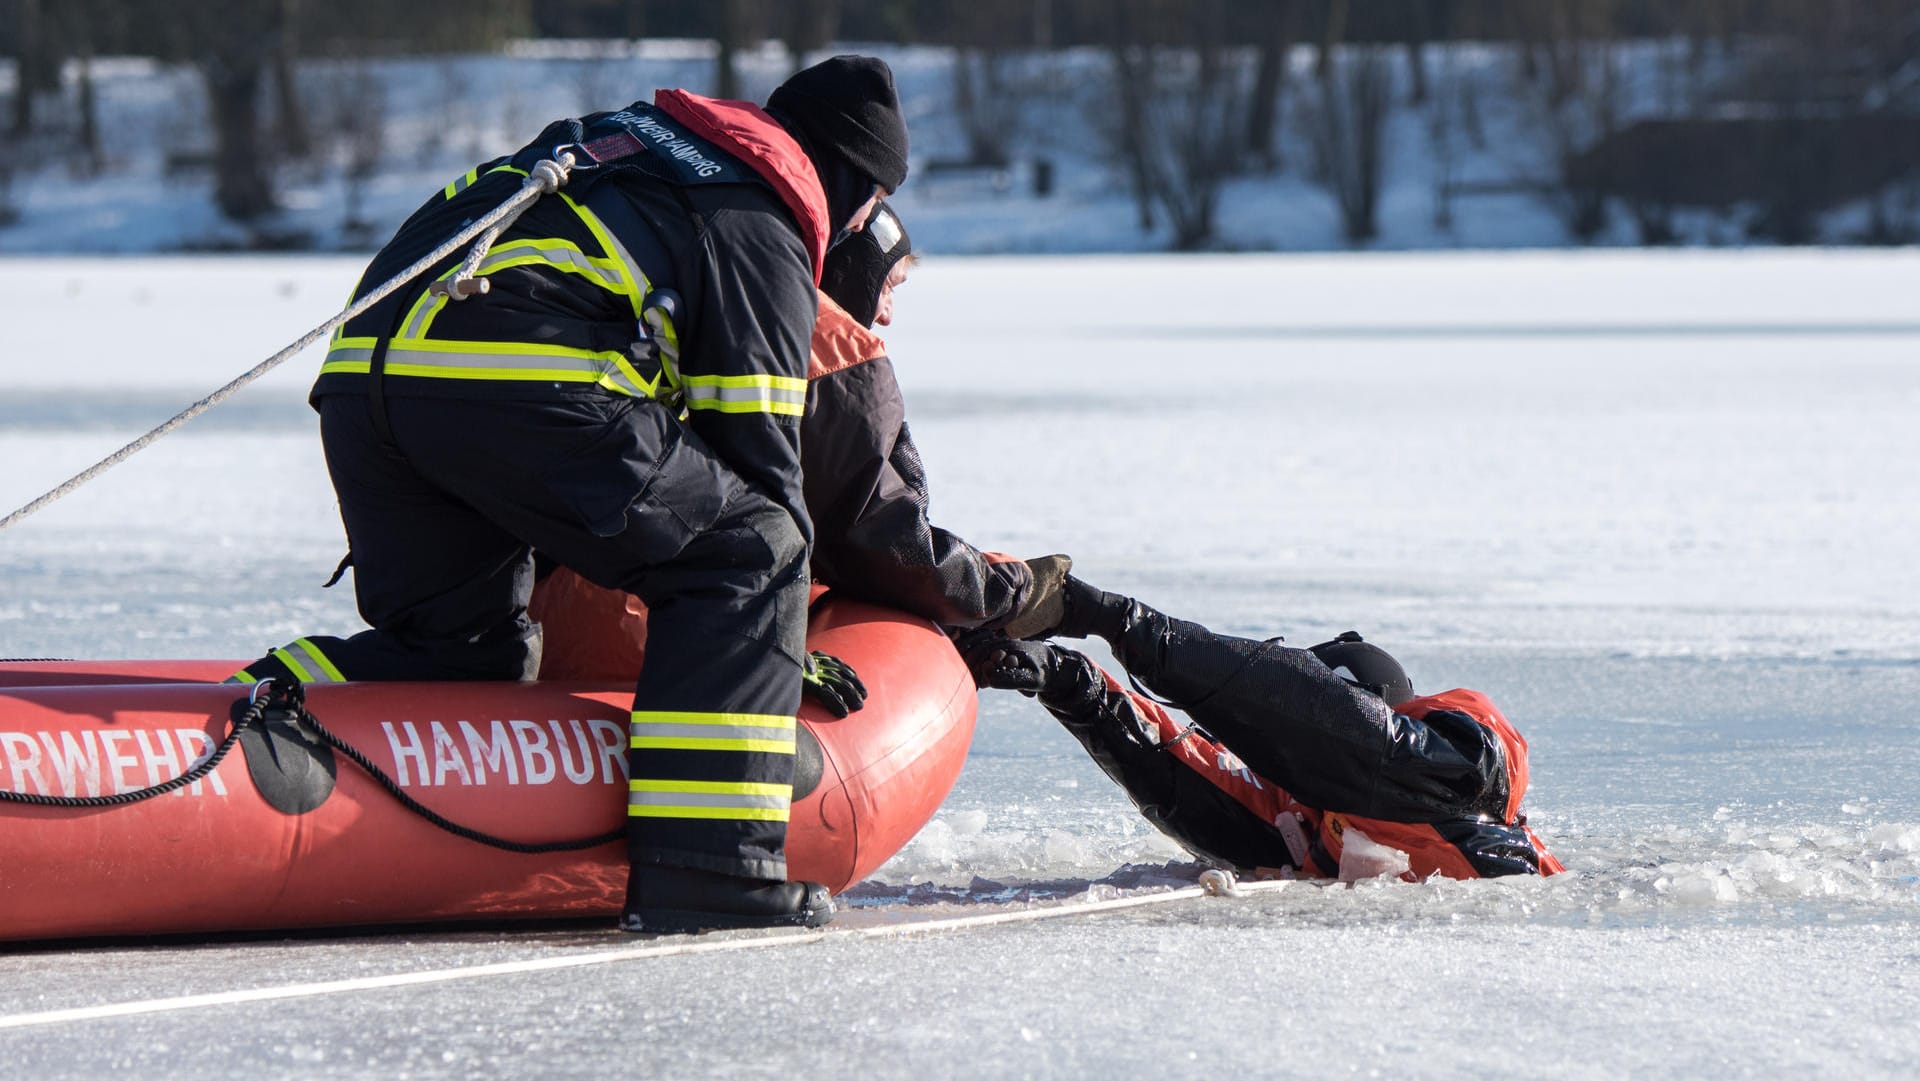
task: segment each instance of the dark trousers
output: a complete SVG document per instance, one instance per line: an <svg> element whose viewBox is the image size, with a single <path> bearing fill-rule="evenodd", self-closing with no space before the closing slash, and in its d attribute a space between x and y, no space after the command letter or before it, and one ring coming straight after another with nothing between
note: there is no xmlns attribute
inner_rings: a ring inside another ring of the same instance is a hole
<svg viewBox="0 0 1920 1081"><path fill-rule="evenodd" d="M1126 671L1157 695L1172 702L1258 775L1279 785L1303 803L1326 810L1394 821L1427 822L1480 814L1492 788L1505 782L1496 738L1484 727L1464 716L1436 713L1421 721L1399 715L1381 699L1344 681L1307 650L1213 633L1199 624L1172 618L1136 601L1110 643Z"/></svg>
<svg viewBox="0 0 1920 1081"><path fill-rule="evenodd" d="M392 443L375 431L366 398L339 394L319 401L324 449L351 547L359 610L372 629L347 639L303 638L297 656L321 653L345 679L532 679L538 669L538 628L528 618L534 548L601 586L635 593L649 606L649 644L635 692L629 830L633 865L665 864L766 879L785 879L786 786L791 782L793 732L805 645L807 545L791 514L746 486L707 446L656 403L613 396L546 402L391 397L387 403ZM275 671L270 657L256 675Z"/></svg>

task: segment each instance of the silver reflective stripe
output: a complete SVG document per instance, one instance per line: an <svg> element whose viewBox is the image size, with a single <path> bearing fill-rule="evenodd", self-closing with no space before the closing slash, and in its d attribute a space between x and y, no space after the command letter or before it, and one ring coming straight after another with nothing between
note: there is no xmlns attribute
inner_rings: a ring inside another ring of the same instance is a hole
<svg viewBox="0 0 1920 1081"><path fill-rule="evenodd" d="M345 682L345 677L319 649L306 639L302 639L273 651L272 656L284 663L295 676L304 682Z"/></svg>
<svg viewBox="0 0 1920 1081"><path fill-rule="evenodd" d="M536 258L554 266L569 266L592 278L611 291L620 292L626 288L619 272L594 265L581 251L568 247L536 247L531 245L519 246L508 245L493 250L480 264L476 273L483 275L496 271L511 263L525 264L528 260Z"/></svg>
<svg viewBox="0 0 1920 1081"><path fill-rule="evenodd" d="M476 181L479 175L476 166L444 187L443 194L446 199L452 199Z"/></svg>
<svg viewBox="0 0 1920 1081"><path fill-rule="evenodd" d="M597 215L583 204L563 194L566 201L608 255L619 263L627 278L627 284L632 290L629 297L636 318L641 315L645 298L652 288L647 276L630 252L613 232L607 228Z"/></svg>
<svg viewBox="0 0 1920 1081"><path fill-rule="evenodd" d="M399 336L403 338L416 338L421 336L433 313L446 304L446 298L423 295L415 307ZM450 277L455 270L449 270L445 277Z"/></svg>
<svg viewBox="0 0 1920 1081"><path fill-rule="evenodd" d="M679 792L630 791L629 806L658 806L761 809L782 810L790 806L791 800L788 796Z"/></svg>
<svg viewBox="0 0 1920 1081"><path fill-rule="evenodd" d="M794 380L802 385L796 389L777 386L717 386L701 382L696 377L686 380L685 395L689 408L701 408L700 403L714 403L724 406L760 405L773 412L804 411L806 393L804 381Z"/></svg>
<svg viewBox="0 0 1920 1081"><path fill-rule="evenodd" d="M743 724L632 722L630 726L630 739L696 739L755 740L792 744L796 738L793 728Z"/></svg>
<svg viewBox="0 0 1920 1081"><path fill-rule="evenodd" d="M592 355L574 356L534 352L476 352L411 349L395 345L387 351L385 370L387 375L453 379L593 383L636 397L650 397L650 388L624 373L615 359ZM365 365L371 362L372 348L341 346L328 353L327 365Z"/></svg>

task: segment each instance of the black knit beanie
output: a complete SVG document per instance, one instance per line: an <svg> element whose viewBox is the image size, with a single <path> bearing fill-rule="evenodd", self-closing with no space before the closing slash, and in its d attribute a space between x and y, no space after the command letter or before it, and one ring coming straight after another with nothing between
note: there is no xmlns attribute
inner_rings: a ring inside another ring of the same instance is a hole
<svg viewBox="0 0 1920 1081"><path fill-rule="evenodd" d="M908 136L891 70L884 61L870 57L839 55L794 74L768 97L767 108L800 129L810 150L836 155L867 178L893 192L898 191L908 172Z"/></svg>
<svg viewBox="0 0 1920 1081"><path fill-rule="evenodd" d="M863 325L873 327L883 286L892 268L912 251L911 241L898 217L888 204L882 200L866 221L863 229L832 248L826 257L820 289Z"/></svg>

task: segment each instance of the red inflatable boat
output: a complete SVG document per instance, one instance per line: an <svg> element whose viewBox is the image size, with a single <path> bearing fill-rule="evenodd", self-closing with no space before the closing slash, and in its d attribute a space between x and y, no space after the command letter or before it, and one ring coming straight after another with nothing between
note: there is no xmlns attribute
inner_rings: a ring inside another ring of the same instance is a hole
<svg viewBox="0 0 1920 1081"><path fill-rule="evenodd" d="M350 760L326 753L330 781L312 809L290 809L253 779L266 758L282 759L286 745L244 740L204 779L171 793L119 807L71 808L0 802L0 940L459 920L612 915L621 907L627 871L623 843L536 856L505 851L445 832L404 807ZM631 683L349 683L312 686L305 707L328 729L364 754L414 800L451 821L511 841L535 843L589 838L622 828L626 803L625 750ZM808 644L850 661L871 692L866 708L843 721L804 705L788 844L790 874L841 890L869 874L919 831L950 790L970 744L977 704L972 680L948 641L930 622L831 597L814 607ZM240 661L0 662L0 791L63 797L101 796L141 789L179 775L226 737L241 687L216 683L242 666Z"/></svg>

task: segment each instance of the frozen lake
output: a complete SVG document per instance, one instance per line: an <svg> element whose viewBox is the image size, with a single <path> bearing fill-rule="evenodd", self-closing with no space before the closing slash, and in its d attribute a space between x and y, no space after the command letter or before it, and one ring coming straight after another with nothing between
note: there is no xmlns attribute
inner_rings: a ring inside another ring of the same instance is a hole
<svg viewBox="0 0 1920 1081"><path fill-rule="evenodd" d="M890 341L934 486L934 518L984 546L1025 554L1070 551L1083 577L1225 630L1308 645L1352 626L1402 657L1419 689L1485 689L1533 742L1530 820L1575 873L1548 881L1294 886L1272 894L940 936L671 958L221 1009L0 1031L0 1054L33 1077L156 1076L787 1075L827 1070L970 1077L1231 1070L1264 1075L1911 1076L1920 1046L1920 582L1920 253L1610 253L1579 254L931 259L901 293ZM0 538L0 656L253 656L300 633L357 629L350 592L319 588L344 548L305 395L318 351ZM19 506L265 357L331 313L360 271L355 260L0 261L0 515ZM1052 893L1181 861L1036 705L1004 693L984 698L974 755L941 816L855 896L875 910L919 887L966 902L1025 885ZM616 936L560 929L0 953L0 1017L69 1006L550 956L623 945Z"/></svg>

